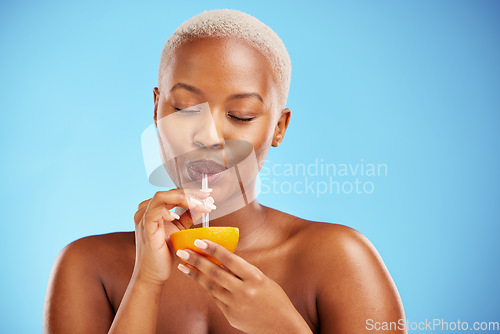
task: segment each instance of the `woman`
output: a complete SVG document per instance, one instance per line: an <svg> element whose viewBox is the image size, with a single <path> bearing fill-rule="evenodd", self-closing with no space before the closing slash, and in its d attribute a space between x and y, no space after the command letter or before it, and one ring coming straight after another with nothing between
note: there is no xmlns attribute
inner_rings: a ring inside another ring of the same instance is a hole
<svg viewBox="0 0 500 334"><path fill-rule="evenodd" d="M182 24L166 43L161 59L158 88L154 88L154 119L158 130L164 166L176 184L176 189L157 192L152 198L141 203L135 216L135 232L119 233L87 237L73 242L62 251L54 266L48 289L44 314L44 332L50 333L365 333L381 324L398 324L405 318L397 289L375 248L358 232L345 226L304 220L259 204L254 191L256 173L263 164L270 146L278 146L282 141L290 119L290 110L285 107L290 79L291 66L286 49L277 35L260 21L239 11L216 10L203 13ZM197 247L221 262L222 267L189 250L173 253L168 235L179 230L196 226L202 213L210 213L210 226L234 226L240 229L240 241L234 254L207 240L196 240ZM200 180L202 174L207 174L212 189L201 191ZM402 333L404 329L391 326L387 333Z"/></svg>

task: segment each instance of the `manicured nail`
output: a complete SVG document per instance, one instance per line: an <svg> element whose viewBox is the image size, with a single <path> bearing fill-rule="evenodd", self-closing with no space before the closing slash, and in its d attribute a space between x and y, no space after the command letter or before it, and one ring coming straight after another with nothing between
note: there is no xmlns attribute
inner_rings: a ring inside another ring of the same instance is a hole
<svg viewBox="0 0 500 334"><path fill-rule="evenodd" d="M170 213L174 219L175 219L179 220L180 218L180 216L174 212L170 212Z"/></svg>
<svg viewBox="0 0 500 334"><path fill-rule="evenodd" d="M192 197L188 197L188 202L190 202L190 206L198 206L203 204L203 202L197 199Z"/></svg>
<svg viewBox="0 0 500 334"><path fill-rule="evenodd" d="M207 203L210 204L214 204L215 201L214 200L212 196L208 197L204 200L206 204Z"/></svg>
<svg viewBox="0 0 500 334"><path fill-rule="evenodd" d="M178 257L184 260L188 260L189 258L189 253L183 250L178 250L176 253Z"/></svg>
<svg viewBox="0 0 500 334"><path fill-rule="evenodd" d="M195 195L197 198L204 199L210 196L210 192L202 191L201 190Z"/></svg>
<svg viewBox="0 0 500 334"><path fill-rule="evenodd" d="M213 189L212 188L209 188L205 189L200 189L201 192L207 192L208 193L213 191Z"/></svg>
<svg viewBox="0 0 500 334"><path fill-rule="evenodd" d="M194 241L194 245L198 247L200 249L207 249L208 245L207 243L199 239L197 239Z"/></svg>
<svg viewBox="0 0 500 334"><path fill-rule="evenodd" d="M185 274L189 274L190 270L190 269L182 264L178 264L178 269Z"/></svg>
<svg viewBox="0 0 500 334"><path fill-rule="evenodd" d="M206 203L204 203L204 206L209 209L214 210L217 208L214 204Z"/></svg>

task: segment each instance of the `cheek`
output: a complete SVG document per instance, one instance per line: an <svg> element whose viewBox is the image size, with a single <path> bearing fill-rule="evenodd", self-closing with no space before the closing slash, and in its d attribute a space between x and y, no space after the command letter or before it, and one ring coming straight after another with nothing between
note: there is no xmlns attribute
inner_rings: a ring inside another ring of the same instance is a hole
<svg viewBox="0 0 500 334"><path fill-rule="evenodd" d="M163 123L158 122L158 135L160 139L162 147L164 148L165 153L169 159L171 159L184 153L185 149L186 138L182 136L183 132L178 130L180 129L172 123L162 122Z"/></svg>
<svg viewBox="0 0 500 334"><path fill-rule="evenodd" d="M255 151L258 151L261 146L270 145L274 131L273 121L271 117L263 116L253 122L249 122L249 124L245 124L235 123L231 122L225 127L224 132L225 139L242 140L248 141L253 144Z"/></svg>
<svg viewBox="0 0 500 334"><path fill-rule="evenodd" d="M274 128L269 120L265 122L262 122L246 129L240 129L235 139L244 140L252 144L259 167L260 168L264 162L268 152L271 145L274 132Z"/></svg>
<svg viewBox="0 0 500 334"><path fill-rule="evenodd" d="M192 130L188 123L177 117L173 114L171 114L158 120L157 125L158 135L162 146L168 159L172 159L188 152L193 149L189 143L192 143L191 136Z"/></svg>
<svg viewBox="0 0 500 334"><path fill-rule="evenodd" d="M271 144L274 131L274 127L272 125L270 121L266 121L258 127L253 135L252 143L253 143L256 154L260 152L267 152Z"/></svg>

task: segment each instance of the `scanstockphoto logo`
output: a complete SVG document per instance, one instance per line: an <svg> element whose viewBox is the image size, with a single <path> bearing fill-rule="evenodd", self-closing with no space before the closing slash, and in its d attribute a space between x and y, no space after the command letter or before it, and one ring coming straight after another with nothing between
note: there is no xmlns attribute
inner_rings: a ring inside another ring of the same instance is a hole
<svg viewBox="0 0 500 334"><path fill-rule="evenodd" d="M488 334L499 333L500 329L500 322L496 321L473 321L475 322L462 321L458 319L452 321L443 319L436 318L434 319L425 319L422 321L411 321L404 319L400 319L397 321L377 321L373 319L367 319L365 328L368 332L379 333L380 331L389 332L393 331L398 332L405 330L410 334L431 334L429 333L444 334L481 333Z"/></svg>
<svg viewBox="0 0 500 334"><path fill-rule="evenodd" d="M318 158L308 163L276 163L266 160L260 172L260 194L303 194L316 196L318 198L324 195L369 195L375 193L377 184L381 182L382 178L388 176L388 167L387 163L375 162L370 162L366 161L362 158L355 162L339 162L327 161Z"/></svg>

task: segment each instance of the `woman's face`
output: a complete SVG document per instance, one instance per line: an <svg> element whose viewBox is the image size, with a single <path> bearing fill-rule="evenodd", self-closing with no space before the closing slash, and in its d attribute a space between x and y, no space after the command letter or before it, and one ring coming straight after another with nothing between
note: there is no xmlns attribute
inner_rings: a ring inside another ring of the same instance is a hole
<svg viewBox="0 0 500 334"><path fill-rule="evenodd" d="M279 109L277 85L273 79L272 70L268 61L261 53L243 41L233 38L203 38L186 42L177 49L169 60L159 85L160 90L155 89L155 122L158 129L163 161L167 171L179 188L201 187L202 174L207 174L209 186L214 189L212 194L216 201L231 197L245 189L253 189L256 174L263 164L271 144L276 145L276 136L280 142L290 116L287 108L284 113Z"/></svg>

